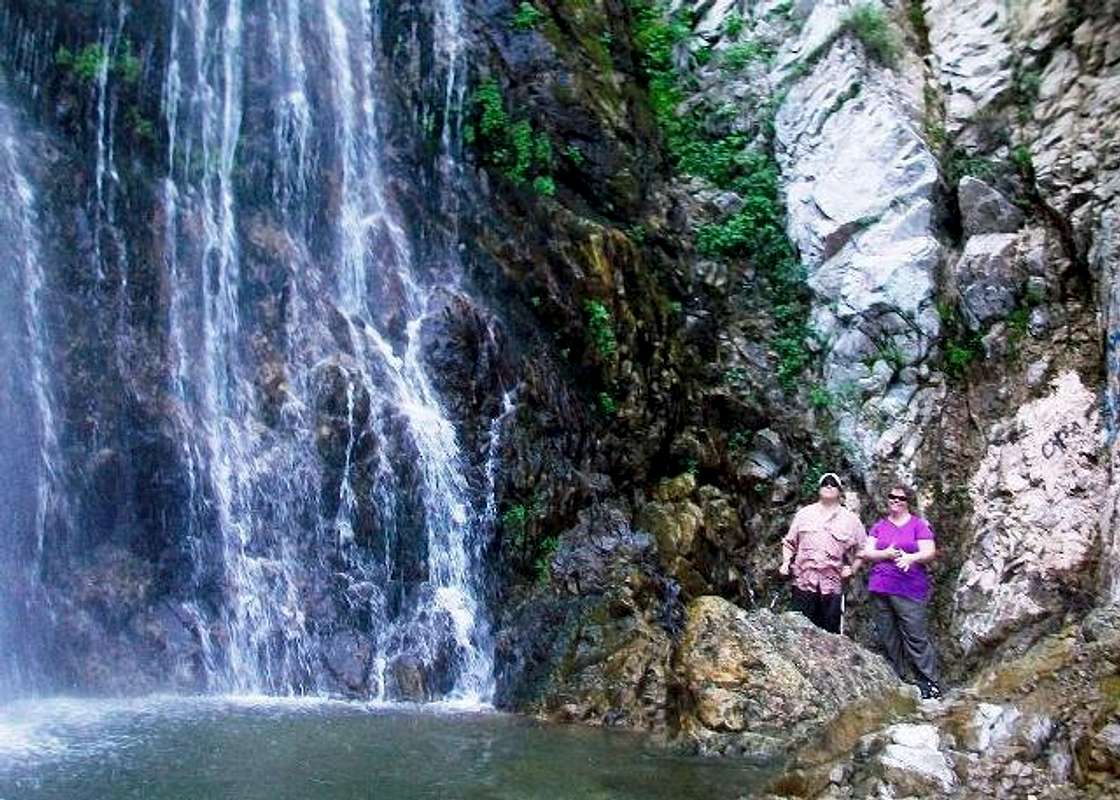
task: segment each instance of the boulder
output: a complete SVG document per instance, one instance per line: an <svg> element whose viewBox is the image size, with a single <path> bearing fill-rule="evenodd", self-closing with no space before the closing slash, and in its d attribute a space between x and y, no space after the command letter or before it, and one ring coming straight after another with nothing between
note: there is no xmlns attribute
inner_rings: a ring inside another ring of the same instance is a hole
<svg viewBox="0 0 1120 800"><path fill-rule="evenodd" d="M681 734L703 753L735 753L770 759L822 729L847 708L869 699L887 706L903 689L886 662L848 639L819 630L800 614L776 615L765 609L749 613L719 597L703 596L688 604L683 635L674 659L674 669L684 695L680 716Z"/></svg>
<svg viewBox="0 0 1120 800"><path fill-rule="evenodd" d="M970 176L964 176L958 184L958 198L964 235L971 236L993 233L1013 233L1021 228L1025 219L1022 211L1014 205L1002 194L981 180Z"/></svg>
<svg viewBox="0 0 1120 800"><path fill-rule="evenodd" d="M550 566L553 581L571 595L599 594L608 590L614 582L624 579L625 570L656 554L656 542L649 534L632 531L626 513L615 506L596 506L580 512L578 525L562 535Z"/></svg>
<svg viewBox="0 0 1120 800"><path fill-rule="evenodd" d="M322 658L327 671L337 682L344 693L354 696L363 696L367 689L371 664L372 647L368 639L353 631L340 631L327 639L322 650ZM416 699L405 694L401 695L406 699Z"/></svg>
<svg viewBox="0 0 1120 800"><path fill-rule="evenodd" d="M751 440L751 447L738 466L737 472L740 477L759 480L772 480L776 478L790 466L790 455L788 449L778 433L770 429L763 429L754 434Z"/></svg>
<svg viewBox="0 0 1120 800"><path fill-rule="evenodd" d="M971 237L966 243L964 250L955 268L955 278L965 320L971 330L979 331L994 321L1004 318L1015 309L1025 277L1017 259L1017 237L1013 234L985 234Z"/></svg>

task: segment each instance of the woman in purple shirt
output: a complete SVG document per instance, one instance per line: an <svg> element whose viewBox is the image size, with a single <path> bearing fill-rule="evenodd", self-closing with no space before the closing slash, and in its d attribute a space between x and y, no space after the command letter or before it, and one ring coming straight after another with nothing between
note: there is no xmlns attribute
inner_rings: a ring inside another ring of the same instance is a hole
<svg viewBox="0 0 1120 800"><path fill-rule="evenodd" d="M896 672L906 679L906 656L917 674L919 688L924 699L941 697L936 655L929 635L927 623L927 602L930 591L930 584L925 565L935 557L934 534L927 521L909 512L910 491L906 486L894 485L888 494L888 516L878 521L868 533L862 558L873 563L870 573L868 588L872 598L880 643Z"/></svg>

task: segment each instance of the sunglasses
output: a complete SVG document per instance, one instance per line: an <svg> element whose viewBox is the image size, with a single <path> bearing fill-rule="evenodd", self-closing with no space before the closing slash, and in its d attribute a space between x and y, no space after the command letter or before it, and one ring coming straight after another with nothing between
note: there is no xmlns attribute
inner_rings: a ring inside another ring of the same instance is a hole
<svg viewBox="0 0 1120 800"><path fill-rule="evenodd" d="M822 481L820 485L823 487L830 487L839 488L839 484L833 479L829 478Z"/></svg>
<svg viewBox="0 0 1120 800"><path fill-rule="evenodd" d="M905 502L909 499L905 496L893 495L893 494L888 496L888 500L894 501Z"/></svg>

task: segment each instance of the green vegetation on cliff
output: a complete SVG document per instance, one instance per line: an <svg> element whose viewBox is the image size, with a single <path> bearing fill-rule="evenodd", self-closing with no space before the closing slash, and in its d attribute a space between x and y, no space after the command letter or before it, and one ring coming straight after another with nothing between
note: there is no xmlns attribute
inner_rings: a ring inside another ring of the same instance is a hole
<svg viewBox="0 0 1120 800"><path fill-rule="evenodd" d="M505 101L497 80L490 79L482 82L471 95L471 119L464 131L464 140L475 147L483 163L493 168L516 185L523 185L528 182L538 194L549 196L555 194L555 184L550 174L553 164L553 147L548 132L536 130L530 121L524 119L516 120L505 110Z"/></svg>
<svg viewBox="0 0 1120 800"><path fill-rule="evenodd" d="M744 259L756 268L773 312L776 331L771 344L778 357L778 376L788 388L809 363L810 355L806 349L808 307L800 262L784 230L785 211L779 191L779 170L773 154L769 119L778 105L772 101L763 113L767 118L760 135L752 139L742 132L713 134L702 103L681 114L689 79L678 71L673 50L688 39L691 32L684 16L643 0L631 0L634 23L633 39L648 83L651 107L661 129L672 164L681 174L702 178L718 188L736 193L742 199L739 207L720 222L700 226L695 237L698 253L711 258ZM761 44L742 43L725 52L725 65L739 70L751 59L768 57L769 49Z"/></svg>

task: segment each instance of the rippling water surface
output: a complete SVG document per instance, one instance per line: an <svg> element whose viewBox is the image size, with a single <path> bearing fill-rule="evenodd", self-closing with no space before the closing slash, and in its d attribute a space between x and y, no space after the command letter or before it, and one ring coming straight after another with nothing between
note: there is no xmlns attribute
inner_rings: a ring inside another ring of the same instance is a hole
<svg viewBox="0 0 1120 800"><path fill-rule="evenodd" d="M624 733L545 724L522 718L449 706L421 709L301 699L207 697L124 700L45 700L0 707L0 800L19 798L65 799L142 798L146 800L249 798L336 800L342 798L463 798L474 800L506 798L703 799L735 798L759 784L761 773L738 763L676 757L652 748L640 738Z"/></svg>

